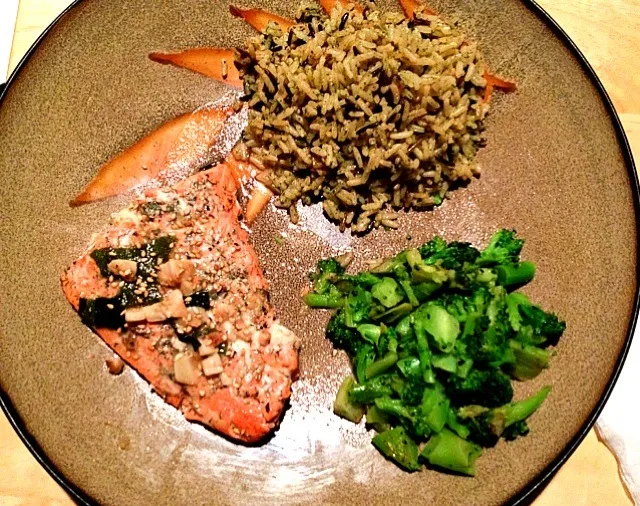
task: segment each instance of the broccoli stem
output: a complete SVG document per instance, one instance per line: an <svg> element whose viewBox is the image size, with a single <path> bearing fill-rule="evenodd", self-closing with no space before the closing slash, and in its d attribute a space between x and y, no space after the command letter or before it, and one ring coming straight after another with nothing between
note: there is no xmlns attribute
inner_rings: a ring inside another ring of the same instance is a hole
<svg viewBox="0 0 640 506"><path fill-rule="evenodd" d="M383 358L377 360L366 367L365 372L365 378L370 379L381 374L385 372L390 368L394 366L398 360L398 356L396 352L391 352L386 354Z"/></svg>
<svg viewBox="0 0 640 506"><path fill-rule="evenodd" d="M475 462L482 453L482 449L478 446L463 439L454 433L444 428L441 432L433 436L426 445L420 456L425 459L432 465L452 471L470 476L475 476Z"/></svg>
<svg viewBox="0 0 640 506"><path fill-rule="evenodd" d="M403 303L390 309L385 312L374 317L374 319L382 320L388 323L392 323L405 316L409 314L413 311L413 306L409 303Z"/></svg>
<svg viewBox="0 0 640 506"><path fill-rule="evenodd" d="M419 449L415 442L408 436L402 427L396 427L396 428L383 432L373 437L372 442L375 447L384 455L409 471L415 471L419 469L418 456Z"/></svg>
<svg viewBox="0 0 640 506"><path fill-rule="evenodd" d="M533 414L542 404L551 390L551 386L545 386L540 391L526 399L521 401L509 404L501 408L497 408L495 412L501 412L504 417L504 429L515 423L525 420Z"/></svg>
<svg viewBox="0 0 640 506"><path fill-rule="evenodd" d="M503 264L496 267L495 270L498 277L498 284L508 288L520 286L530 282L533 278L536 271L535 264L528 261L517 264Z"/></svg>
<svg viewBox="0 0 640 506"><path fill-rule="evenodd" d="M390 396L393 392L393 390L387 381L381 381L373 380L358 384L354 384L349 391L349 399L357 404L370 404L374 402L376 398Z"/></svg>
<svg viewBox="0 0 640 506"><path fill-rule="evenodd" d="M400 285L403 289L409 301L413 307L417 307L420 303L417 298L414 292L410 281L406 279L399 282Z"/></svg>
<svg viewBox="0 0 640 506"><path fill-rule="evenodd" d="M374 404L368 407L366 414L366 424L371 426L378 432L384 432L393 428L387 416L380 410Z"/></svg>
<svg viewBox="0 0 640 506"><path fill-rule="evenodd" d="M458 435L464 439L467 439L470 433L470 431L468 427L462 423L460 421L454 409L450 407L448 413L447 418L446 425Z"/></svg>
<svg viewBox="0 0 640 506"><path fill-rule="evenodd" d="M339 389L334 402L334 413L339 416L348 420L354 423L359 423L364 414L364 408L361 406L351 401L349 394L355 384L355 380L352 376L348 376L343 381Z"/></svg>
<svg viewBox="0 0 640 506"><path fill-rule="evenodd" d="M304 302L311 308L325 308L332 309L341 308L344 303L343 297L339 297L334 295L326 295L314 293L307 293L303 298Z"/></svg>
<svg viewBox="0 0 640 506"><path fill-rule="evenodd" d="M431 364L432 355L428 343L426 330L420 325L414 325L416 337L416 345L419 359L424 381L429 384L435 383L435 376Z"/></svg>

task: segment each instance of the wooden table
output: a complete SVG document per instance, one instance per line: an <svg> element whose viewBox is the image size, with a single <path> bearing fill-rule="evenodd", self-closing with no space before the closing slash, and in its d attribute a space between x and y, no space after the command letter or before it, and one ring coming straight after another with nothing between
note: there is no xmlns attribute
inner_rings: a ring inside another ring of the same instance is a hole
<svg viewBox="0 0 640 506"><path fill-rule="evenodd" d="M636 160L640 160L640 101L636 96L640 89L640 73L634 70L640 58L640 0L538 0L569 34L584 53L597 72L611 96L629 136ZM535 502L535 506L566 505L591 505L626 506L632 504L621 484L615 459L592 431L575 453ZM0 506L34 505L51 506L72 505L72 501L39 465L22 444L4 417L0 414ZM12 53L11 68L15 67L22 56L45 27L69 4L71 0L21 0Z"/></svg>

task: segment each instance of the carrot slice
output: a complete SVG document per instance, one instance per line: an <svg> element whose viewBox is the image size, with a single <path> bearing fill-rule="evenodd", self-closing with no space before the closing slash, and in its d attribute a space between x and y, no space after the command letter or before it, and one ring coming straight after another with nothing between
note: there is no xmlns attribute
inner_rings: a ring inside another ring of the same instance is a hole
<svg viewBox="0 0 640 506"><path fill-rule="evenodd" d="M515 82L510 81L503 79L488 72L485 72L483 76L487 82L487 85L485 89L485 93L483 98L484 102L489 102L491 98L494 89L498 89L506 93L512 92L516 90L517 86Z"/></svg>
<svg viewBox="0 0 640 506"><path fill-rule="evenodd" d="M409 19L414 19L415 13L416 11L421 10L426 14L431 15L436 15L435 11L432 10L417 0L398 0L405 15Z"/></svg>
<svg viewBox="0 0 640 506"><path fill-rule="evenodd" d="M163 175L169 169L176 169L176 174L170 174L172 179L178 179L194 172L207 162L207 154L223 129L226 120L234 111L231 107L222 109L218 108L204 108L178 117L166 123L102 166L96 175L79 195L70 202L70 206L74 207L120 194Z"/></svg>
<svg viewBox="0 0 640 506"><path fill-rule="evenodd" d="M178 53L163 53L155 52L148 55L152 61L163 64L168 64L194 71L229 85L238 88L242 88L242 82L239 73L234 64L235 55L233 49L223 48L211 48L210 47L189 49Z"/></svg>
<svg viewBox="0 0 640 506"><path fill-rule="evenodd" d="M354 9L356 12L363 13L363 7L356 2L351 1L347 0L319 0L319 2L323 8L326 12L326 13L330 15L334 8L339 5L345 8L350 4L354 4Z"/></svg>
<svg viewBox="0 0 640 506"><path fill-rule="evenodd" d="M295 24L294 21L284 18L261 9L242 9L231 5L228 9L233 16L242 18L258 31L263 32L267 27L270 22L274 23L284 31L285 31Z"/></svg>
<svg viewBox="0 0 640 506"><path fill-rule="evenodd" d="M273 195L272 191L257 180L247 203L244 221L250 226L267 205Z"/></svg>

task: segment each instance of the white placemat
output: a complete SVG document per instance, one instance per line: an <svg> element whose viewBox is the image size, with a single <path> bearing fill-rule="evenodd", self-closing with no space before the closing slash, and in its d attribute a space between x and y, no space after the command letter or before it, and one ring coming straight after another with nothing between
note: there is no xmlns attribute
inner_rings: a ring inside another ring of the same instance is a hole
<svg viewBox="0 0 640 506"><path fill-rule="evenodd" d="M5 76L7 76L13 38L18 8L19 0L0 0L0 83L5 81Z"/></svg>

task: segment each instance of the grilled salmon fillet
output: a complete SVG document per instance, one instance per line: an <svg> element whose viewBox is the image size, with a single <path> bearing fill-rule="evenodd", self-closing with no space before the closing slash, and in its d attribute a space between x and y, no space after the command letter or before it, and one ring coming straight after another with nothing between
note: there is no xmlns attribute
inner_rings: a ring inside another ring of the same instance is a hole
<svg viewBox="0 0 640 506"><path fill-rule="evenodd" d="M148 190L129 207L113 215L107 232L94 235L87 251L64 272L61 279L64 295L81 317L120 357L138 371L167 402L181 410L187 419L200 422L234 439L250 443L259 441L276 427L291 393L291 385L297 374L299 339L277 321L268 296L268 287L255 253L238 219L240 208L236 198L237 185L236 168L227 162L189 178L172 187Z"/></svg>

